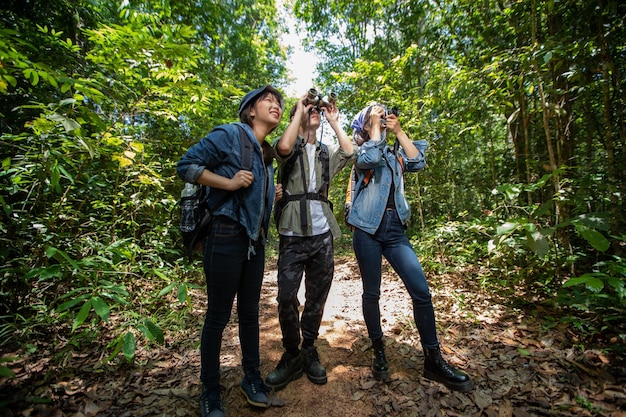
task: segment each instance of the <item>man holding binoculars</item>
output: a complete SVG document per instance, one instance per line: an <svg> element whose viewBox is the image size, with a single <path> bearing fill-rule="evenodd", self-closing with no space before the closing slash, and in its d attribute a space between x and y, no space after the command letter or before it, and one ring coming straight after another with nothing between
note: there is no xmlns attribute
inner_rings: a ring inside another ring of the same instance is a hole
<svg viewBox="0 0 626 417"><path fill-rule="evenodd" d="M276 202L275 217L280 237L278 267L278 309L284 352L277 366L266 378L266 385L276 390L284 389L289 382L300 377L306 373L310 381L317 384L325 384L327 380L326 370L321 364L315 344L318 335L324 308L334 275L333 239L341 235L328 195L328 188L333 177L348 163L355 159L355 151L351 140L340 126L335 93L323 97L311 88L291 109L290 122L281 138L274 145L279 166L278 181L282 185L283 197ZM317 139L317 132L320 127L323 114L337 136L339 147L331 149ZM305 271L306 298L301 318L299 311L298 291Z"/></svg>

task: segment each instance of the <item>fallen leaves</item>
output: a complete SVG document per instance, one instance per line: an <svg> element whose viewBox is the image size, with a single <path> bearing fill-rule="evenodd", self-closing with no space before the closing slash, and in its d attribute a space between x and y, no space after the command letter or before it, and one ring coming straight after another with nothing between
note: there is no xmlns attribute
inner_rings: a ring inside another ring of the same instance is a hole
<svg viewBox="0 0 626 417"><path fill-rule="evenodd" d="M462 274L437 277L438 286L432 289L440 341L445 359L472 375L476 387L468 393L457 393L422 377L423 359L419 336L411 320L411 302L400 280L387 268L383 281L381 304L387 356L392 370L391 381L383 382L373 380L370 369L372 354L360 307L361 286L354 260L336 261L336 274L317 345L321 360L330 376L327 385L314 385L304 377L289 384L285 390L271 395L271 407L263 411L263 417L311 417L332 416L353 417L396 416L400 417L447 416L506 417L567 416L626 417L626 375L622 364L598 349L582 351L568 342L562 327L544 328L540 319L496 302L480 291L463 289L469 283ZM139 352L136 365L102 363L104 342L100 341L77 352L58 342L69 354L58 355L51 343L32 351L3 352L2 356L18 358L7 363L17 377L0 379L0 390L11 406L0 410L2 417L63 417L198 416L198 397L200 390L198 341L203 320L205 297L203 290L193 290L194 310L181 334L166 334L168 346ZM241 358L234 310L232 322L225 331L222 354L222 383L225 387L225 402L231 416L259 415L247 405L239 391ZM282 352L280 332L276 317L276 292L275 271L269 270L264 284L261 309L261 338L262 374L272 371Z"/></svg>

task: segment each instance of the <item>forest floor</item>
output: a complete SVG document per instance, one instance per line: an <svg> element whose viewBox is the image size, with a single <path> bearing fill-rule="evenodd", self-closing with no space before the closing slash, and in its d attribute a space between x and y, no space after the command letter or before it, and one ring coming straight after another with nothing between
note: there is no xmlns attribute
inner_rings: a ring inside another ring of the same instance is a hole
<svg viewBox="0 0 626 417"><path fill-rule="evenodd" d="M457 393L422 377L423 358L417 332L413 325L410 300L401 282L385 263L381 304L387 354L392 370L391 381L377 383L369 370L372 354L360 308L361 286L357 265L352 258L336 259L335 278L326 308L317 345L321 360L328 372L328 384L315 386L304 376L273 395L274 405L266 410L248 406L238 388L242 375L235 313L225 332L222 351L222 379L228 416L283 417L464 416L504 417L549 416L626 416L626 374L623 362L594 349L581 350L574 334L563 325L548 325L551 313L537 304L532 312L517 310L481 290L472 279L465 279L471 272L431 276L431 285L444 357L453 365L465 370L473 377L475 388L467 393ZM199 340L206 298L203 290L193 290L193 312L186 316L188 321L179 333L166 335L166 347L138 350L135 363L115 367L101 364L106 351L104 343L94 347L93 352L82 349L60 361L56 352L44 347L29 355L25 351L3 352L1 356L16 356L22 358L10 365L18 377L0 379L0 398L9 398L10 405L0 409L0 415L33 417L136 416L199 416ZM262 375L266 375L275 367L282 353L280 331L276 310L276 271L268 268L263 289L260 314Z"/></svg>

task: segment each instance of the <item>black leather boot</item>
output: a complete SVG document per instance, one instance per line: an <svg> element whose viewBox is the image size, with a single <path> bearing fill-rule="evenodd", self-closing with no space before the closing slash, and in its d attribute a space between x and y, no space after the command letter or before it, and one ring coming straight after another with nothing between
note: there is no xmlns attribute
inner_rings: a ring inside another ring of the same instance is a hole
<svg viewBox="0 0 626 417"><path fill-rule="evenodd" d="M374 356L371 367L373 376L376 380L388 380L390 377L390 371L388 361L387 361L382 340L380 339L373 342L372 347L374 352Z"/></svg>
<svg viewBox="0 0 626 417"><path fill-rule="evenodd" d="M318 352L314 346L302 348L302 352L304 367L304 371L306 372L308 379L312 382L316 384L325 384L327 381L327 376L325 368L321 364L319 358Z"/></svg>
<svg viewBox="0 0 626 417"><path fill-rule="evenodd" d="M467 373L456 369L447 363L441 356L440 347L429 349L424 350L425 357L424 366L424 377L430 380L440 382L450 389L461 392L465 392L470 391L473 387L473 383Z"/></svg>
<svg viewBox="0 0 626 417"><path fill-rule="evenodd" d="M303 360L301 352L295 356L291 356L288 352L284 352L277 366L266 378L265 384L276 391L284 389L288 383L301 377L304 371L303 368Z"/></svg>

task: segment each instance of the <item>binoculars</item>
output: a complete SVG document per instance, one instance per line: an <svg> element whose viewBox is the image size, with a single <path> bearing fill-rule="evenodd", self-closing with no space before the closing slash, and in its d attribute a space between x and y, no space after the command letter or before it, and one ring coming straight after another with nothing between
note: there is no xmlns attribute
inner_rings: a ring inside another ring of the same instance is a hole
<svg viewBox="0 0 626 417"><path fill-rule="evenodd" d="M335 104L337 100L337 93L331 92L327 95L322 97L315 88L311 88L307 93L307 97L304 104L307 105L311 104L314 105L321 111L322 108L328 108L331 104Z"/></svg>

